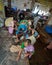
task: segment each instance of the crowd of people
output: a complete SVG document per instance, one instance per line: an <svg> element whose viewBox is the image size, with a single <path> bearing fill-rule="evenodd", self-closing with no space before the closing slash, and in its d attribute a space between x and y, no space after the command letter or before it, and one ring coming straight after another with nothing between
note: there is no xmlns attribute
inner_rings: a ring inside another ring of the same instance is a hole
<svg viewBox="0 0 52 65"><path fill-rule="evenodd" d="M31 22L33 21L29 18L30 19L25 19L25 15L22 13L20 13L19 16L19 20L16 19L16 17L13 17L12 23L11 21L8 27L7 26L9 34L10 35L15 38L16 38L14 45L13 44L10 48L10 51L14 53L17 52L18 54L16 61L17 60L18 61L20 57L22 52L24 51L24 58L29 57L27 58L32 58L30 57L34 54L35 50L34 46L33 46L35 43L37 38L38 39L40 36L36 30L35 29L33 23L35 22ZM15 43L16 43L16 44L15 45Z"/></svg>

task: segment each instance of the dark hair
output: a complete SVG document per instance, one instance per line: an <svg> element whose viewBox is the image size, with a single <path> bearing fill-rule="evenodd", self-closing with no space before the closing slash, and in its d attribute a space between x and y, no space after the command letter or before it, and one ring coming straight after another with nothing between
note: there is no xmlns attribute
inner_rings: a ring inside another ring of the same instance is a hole
<svg viewBox="0 0 52 65"><path fill-rule="evenodd" d="M27 39L23 41L28 43L28 45L31 44L31 40L30 39Z"/></svg>
<svg viewBox="0 0 52 65"><path fill-rule="evenodd" d="M29 39L27 39L28 44L31 44L31 40Z"/></svg>
<svg viewBox="0 0 52 65"><path fill-rule="evenodd" d="M20 28L20 32L23 32L23 30L24 29Z"/></svg>
<svg viewBox="0 0 52 65"><path fill-rule="evenodd" d="M13 20L17 21L17 16L16 18L14 15Z"/></svg>
<svg viewBox="0 0 52 65"><path fill-rule="evenodd" d="M34 25L32 25L31 28L34 29Z"/></svg>

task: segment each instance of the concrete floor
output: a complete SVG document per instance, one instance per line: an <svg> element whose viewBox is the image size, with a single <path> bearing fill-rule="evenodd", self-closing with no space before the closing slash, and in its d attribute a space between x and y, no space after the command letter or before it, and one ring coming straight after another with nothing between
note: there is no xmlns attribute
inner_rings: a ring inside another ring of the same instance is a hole
<svg viewBox="0 0 52 65"><path fill-rule="evenodd" d="M29 65L28 59L20 59L18 62L16 61L17 53L11 53L9 50L9 49L12 44L13 42L14 44L14 42L11 36L9 36L8 31L4 30L5 29L0 29L0 65Z"/></svg>
<svg viewBox="0 0 52 65"><path fill-rule="evenodd" d="M11 53L9 50L9 49L12 44L13 42L14 44L13 38L12 37L8 35L8 31L4 30L5 29L0 29L0 65L29 65L29 62L30 62L30 65L50 65L48 64L52 63L52 50L48 50L48 51L44 49L45 45L44 43L43 43L38 39L35 45L34 44L35 49L35 53L34 54L30 60L31 61L28 61L28 59L22 59L24 60L20 59L17 63L17 61L15 61L17 56L17 53Z"/></svg>

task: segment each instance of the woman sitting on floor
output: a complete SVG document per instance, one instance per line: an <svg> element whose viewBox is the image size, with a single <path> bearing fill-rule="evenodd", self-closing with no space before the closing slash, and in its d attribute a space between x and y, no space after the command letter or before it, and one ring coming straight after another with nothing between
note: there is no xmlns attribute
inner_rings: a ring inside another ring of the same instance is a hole
<svg viewBox="0 0 52 65"><path fill-rule="evenodd" d="M18 52L18 55L16 60L18 61L20 59L21 55L21 54L24 50L25 54L24 52L24 58L29 57L29 58L33 55L34 51L34 48L32 44L31 46L31 40L27 39L29 40L25 40L24 43L23 41L21 45L16 45L18 46L13 45L11 46L10 51L13 52Z"/></svg>

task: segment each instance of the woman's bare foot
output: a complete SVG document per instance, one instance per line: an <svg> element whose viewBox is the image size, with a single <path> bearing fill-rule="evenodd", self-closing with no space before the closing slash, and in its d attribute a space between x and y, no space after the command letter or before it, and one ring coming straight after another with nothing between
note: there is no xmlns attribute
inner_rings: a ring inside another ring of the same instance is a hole
<svg viewBox="0 0 52 65"><path fill-rule="evenodd" d="M19 59L19 55L16 59L17 62Z"/></svg>

